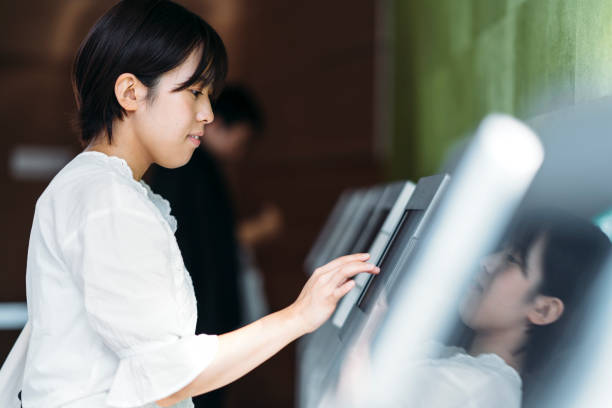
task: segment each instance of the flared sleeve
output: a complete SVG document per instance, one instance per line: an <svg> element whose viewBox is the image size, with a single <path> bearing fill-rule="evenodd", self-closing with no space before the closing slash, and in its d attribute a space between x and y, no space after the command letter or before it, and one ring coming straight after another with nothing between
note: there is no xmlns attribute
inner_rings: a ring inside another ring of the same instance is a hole
<svg viewBox="0 0 612 408"><path fill-rule="evenodd" d="M31 335L31 323L28 321L22 330L18 338L6 359L0 369L0 407L7 408L21 408L21 403L18 396L22 388L24 373L24 369L28 346Z"/></svg>
<svg viewBox="0 0 612 408"><path fill-rule="evenodd" d="M171 395L193 381L212 361L217 351L217 336L195 335L196 310L192 287L173 242L174 237L161 219L152 214L145 202L142 206L118 206L91 214L75 236L65 247L71 271L83 292L84 306L93 330L100 335L105 345L117 355L119 363L106 403L114 407L140 407Z"/></svg>

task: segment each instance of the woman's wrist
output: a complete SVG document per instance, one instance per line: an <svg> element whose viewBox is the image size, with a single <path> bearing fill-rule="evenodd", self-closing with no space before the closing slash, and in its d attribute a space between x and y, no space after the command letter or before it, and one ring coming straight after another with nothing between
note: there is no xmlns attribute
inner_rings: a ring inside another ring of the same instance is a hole
<svg viewBox="0 0 612 408"><path fill-rule="evenodd" d="M307 324L304 318L302 313L300 311L299 306L294 303L289 306L279 311L284 321L283 324L290 328L291 331L296 339L312 331Z"/></svg>

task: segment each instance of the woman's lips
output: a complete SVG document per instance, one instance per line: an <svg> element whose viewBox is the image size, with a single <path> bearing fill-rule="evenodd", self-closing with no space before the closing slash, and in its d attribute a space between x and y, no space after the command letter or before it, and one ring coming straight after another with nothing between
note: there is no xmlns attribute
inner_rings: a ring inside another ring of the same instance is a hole
<svg viewBox="0 0 612 408"><path fill-rule="evenodd" d="M484 287L478 280L474 279L475 280L471 280L470 285L474 290L481 293L484 292Z"/></svg>
<svg viewBox="0 0 612 408"><path fill-rule="evenodd" d="M189 135L188 138L196 147L200 145L201 141L200 140L201 136L199 135Z"/></svg>

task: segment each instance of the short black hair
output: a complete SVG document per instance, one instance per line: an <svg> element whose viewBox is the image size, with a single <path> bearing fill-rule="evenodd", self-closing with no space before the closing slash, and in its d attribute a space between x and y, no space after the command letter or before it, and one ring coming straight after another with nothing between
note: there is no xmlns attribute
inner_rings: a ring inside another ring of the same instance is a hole
<svg viewBox="0 0 612 408"><path fill-rule="evenodd" d="M101 132L105 130L111 143L113 120L124 118L125 111L119 104L114 93L115 80L123 73L132 73L153 92L161 75L180 65L195 51L201 49L202 53L198 66L190 78L174 91L179 91L200 82L217 92L222 88L228 67L227 56L224 44L213 28L197 15L177 4L167 0L122 0L106 12L94 25L79 48L73 65L72 81L77 107L77 125L80 131L81 140L85 145Z"/></svg>
<svg viewBox="0 0 612 408"><path fill-rule="evenodd" d="M511 231L507 245L516 252L524 266L527 262L528 253L539 239L544 239L544 245L542 263L542 279L533 295L539 294L560 298L566 306L566 312L570 313L574 307L584 296L610 254L612 245L609 239L600 228L589 221L576 216L568 212L554 208L532 210L522 218ZM532 327L534 331L542 331L550 329L553 325ZM564 316L559 321L564 321Z"/></svg>
<svg viewBox="0 0 612 408"><path fill-rule="evenodd" d="M525 216L512 232L509 245L525 260L530 249L540 239L544 239L544 250L542 260L542 279L536 293L559 298L564 304L564 310L559 320L551 324L542 326L530 325L526 343L520 351L525 353L522 373L524 384L523 402L529 407L536 401L544 379L550 380L556 370L550 363L565 357L580 343L580 334L584 329L583 323L589 319L585 314L586 303L605 264L609 258L612 244L607 236L597 226L586 220L561 210L550 208L536 210Z"/></svg>
<svg viewBox="0 0 612 408"><path fill-rule="evenodd" d="M227 84L213 103L213 111L216 119L221 119L226 126L230 127L237 124L246 123L257 133L263 132L264 126L264 119L262 111L258 102L250 90L243 85L239 84Z"/></svg>

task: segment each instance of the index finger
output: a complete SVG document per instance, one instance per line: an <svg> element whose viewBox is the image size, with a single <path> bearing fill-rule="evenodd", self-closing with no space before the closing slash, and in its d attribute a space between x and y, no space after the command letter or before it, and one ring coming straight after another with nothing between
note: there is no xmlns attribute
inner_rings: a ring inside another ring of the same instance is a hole
<svg viewBox="0 0 612 408"><path fill-rule="evenodd" d="M335 259L324 265L319 268L320 273L325 273L335 269L347 263L357 261L367 261L371 256L367 253L358 253L356 254L346 255Z"/></svg>

